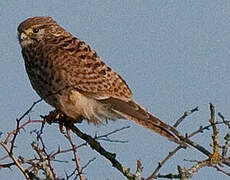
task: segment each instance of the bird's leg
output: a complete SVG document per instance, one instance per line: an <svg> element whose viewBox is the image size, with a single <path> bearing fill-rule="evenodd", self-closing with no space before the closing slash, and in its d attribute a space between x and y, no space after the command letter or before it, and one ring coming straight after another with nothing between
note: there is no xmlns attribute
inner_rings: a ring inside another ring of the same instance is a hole
<svg viewBox="0 0 230 180"><path fill-rule="evenodd" d="M59 129L62 134L64 134L65 133L63 127L64 126L67 128L65 129L69 129L70 126L74 123L81 123L84 118L81 116L77 117L79 118L74 119L67 116L60 111L56 109L52 111L46 116L42 116L43 119L49 124L54 123L58 123L59 125Z"/></svg>
<svg viewBox="0 0 230 180"><path fill-rule="evenodd" d="M62 112L56 109L52 111L49 113L49 115L43 117L45 121L49 124L54 123L58 123L59 125L59 129L62 134L64 132L63 129L64 122L63 122L65 118L64 116L65 116Z"/></svg>
<svg viewBox="0 0 230 180"><path fill-rule="evenodd" d="M81 123L82 122L84 118L81 116L78 117L74 119L72 118L70 118L67 116L65 114L62 120L59 124L59 128L63 128L64 125L66 129L66 131L69 131L70 127L71 126L75 123ZM60 130L62 133L61 129Z"/></svg>
<svg viewBox="0 0 230 180"><path fill-rule="evenodd" d="M59 123L61 115L61 112L58 110L52 110L54 111L50 111L48 115L44 116L41 116L45 121L46 122L49 124L55 123Z"/></svg>

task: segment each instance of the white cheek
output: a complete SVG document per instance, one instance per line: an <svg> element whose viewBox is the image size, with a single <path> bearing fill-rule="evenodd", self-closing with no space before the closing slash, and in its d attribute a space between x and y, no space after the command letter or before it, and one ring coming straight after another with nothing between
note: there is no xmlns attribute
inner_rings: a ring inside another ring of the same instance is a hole
<svg viewBox="0 0 230 180"><path fill-rule="evenodd" d="M25 40L27 38L26 34L22 32L20 35L20 39L22 40Z"/></svg>
<svg viewBox="0 0 230 180"><path fill-rule="evenodd" d="M22 40L20 44L21 44L22 47L26 47L31 44L32 44L32 40L28 39L23 39L25 40Z"/></svg>

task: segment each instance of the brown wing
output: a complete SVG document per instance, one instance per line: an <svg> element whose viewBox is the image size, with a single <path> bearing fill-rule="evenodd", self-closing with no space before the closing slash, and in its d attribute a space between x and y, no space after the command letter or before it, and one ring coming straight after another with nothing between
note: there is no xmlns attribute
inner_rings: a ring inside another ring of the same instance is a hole
<svg viewBox="0 0 230 180"><path fill-rule="evenodd" d="M46 46L46 58L50 59L51 56L54 64L58 70L64 74L68 74L68 79L64 79L69 86L72 86L82 93L88 96L91 96L96 99L104 99L109 97L113 97L121 99L131 99L132 95L131 91L125 81L115 72L104 63L94 50L89 47L86 43L72 36L67 38L59 37L59 39L55 39L55 43L49 42ZM58 46L54 45L59 41ZM62 60L65 59L65 61Z"/></svg>
<svg viewBox="0 0 230 180"><path fill-rule="evenodd" d="M57 39L51 39L55 42L52 42L47 43L45 52L44 57L53 61L53 69L58 70L54 72L57 72L61 74L58 76L63 78L61 80L65 82L65 86L70 86L76 88L80 92L101 102L105 104L108 104L112 111L118 114L127 119L129 119L162 135L175 142L180 143L179 137L180 137L179 133L175 129L168 125L164 123L146 111L132 100L132 95L131 91L128 86L122 78L115 72L108 67L104 63L96 53L95 51L90 48L87 44L74 37L70 35L69 37L65 37L61 36Z"/></svg>

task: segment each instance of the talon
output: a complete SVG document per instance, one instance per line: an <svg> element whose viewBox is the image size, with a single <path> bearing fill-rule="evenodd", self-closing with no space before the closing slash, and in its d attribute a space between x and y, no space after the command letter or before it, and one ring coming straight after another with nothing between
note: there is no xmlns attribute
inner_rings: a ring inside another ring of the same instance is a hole
<svg viewBox="0 0 230 180"><path fill-rule="evenodd" d="M65 134L64 130L63 126L64 128L64 123L63 122L59 122L59 129L62 134Z"/></svg>

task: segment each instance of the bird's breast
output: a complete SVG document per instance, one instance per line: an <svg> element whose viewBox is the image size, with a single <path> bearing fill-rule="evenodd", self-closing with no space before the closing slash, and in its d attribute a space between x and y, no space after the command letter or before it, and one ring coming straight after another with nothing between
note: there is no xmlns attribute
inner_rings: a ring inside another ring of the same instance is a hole
<svg viewBox="0 0 230 180"><path fill-rule="evenodd" d="M59 71L55 70L55 68L51 62L43 58L38 56L34 56L30 53L31 54L27 54L25 53L27 52L23 53L23 58L24 56L26 70L32 86L33 88L41 98L42 98L48 103L53 106L57 108L58 104L58 97L64 93L63 89L65 89L65 85L64 83L61 79L62 74Z"/></svg>

